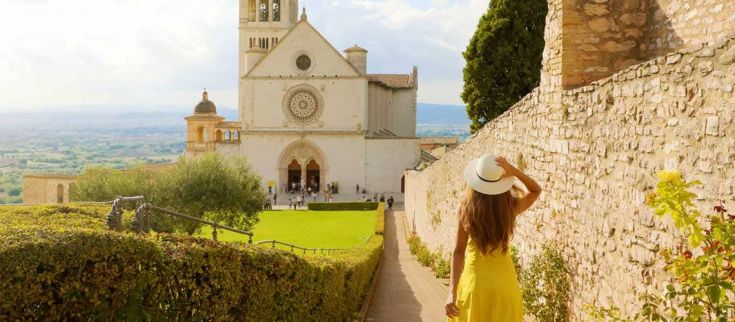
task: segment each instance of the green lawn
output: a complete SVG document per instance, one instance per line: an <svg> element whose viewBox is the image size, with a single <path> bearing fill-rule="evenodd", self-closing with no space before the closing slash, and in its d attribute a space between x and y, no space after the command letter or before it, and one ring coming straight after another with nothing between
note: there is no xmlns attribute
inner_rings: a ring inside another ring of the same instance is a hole
<svg viewBox="0 0 735 322"><path fill-rule="evenodd" d="M254 228L254 242L266 240L276 240L308 248L349 248L363 244L375 233L376 217L376 211L266 211L260 214L260 220ZM218 241L236 241L247 242L247 236L226 231L218 230ZM211 238L211 227L205 226L198 235L202 237Z"/></svg>

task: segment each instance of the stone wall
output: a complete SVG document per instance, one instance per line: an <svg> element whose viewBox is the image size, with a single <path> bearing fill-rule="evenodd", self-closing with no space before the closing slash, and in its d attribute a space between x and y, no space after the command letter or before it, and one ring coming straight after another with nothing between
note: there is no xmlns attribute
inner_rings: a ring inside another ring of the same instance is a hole
<svg viewBox="0 0 735 322"><path fill-rule="evenodd" d="M656 250L676 245L678 238L670 222L655 218L644 204L645 196L656 184L655 172L665 168L678 168L688 180L701 180L706 185L696 189L703 210L707 210L721 199L733 208L735 183L735 97L732 92L735 81L735 38L727 42L672 54L632 66L609 77L576 89L549 94L538 88L462 145L423 171L407 173L405 203L408 220L420 237L433 249L443 249L447 258L453 246L456 227L456 211L465 189L462 174L466 162L485 153L500 153L522 168L542 185L544 192L537 204L520 218L513 242L519 249L525 262L538 251L540 245L552 242L560 246L571 268L573 280L573 312L575 320L586 320L582 308L584 304L618 305L627 313L639 307L638 295L655 290L667 279L656 256ZM555 95L561 96L561 105L553 103Z"/></svg>
<svg viewBox="0 0 735 322"><path fill-rule="evenodd" d="M76 176L56 175L29 175L23 177L23 204L55 203L65 203L70 201L70 189L76 179Z"/></svg>
<svg viewBox="0 0 735 322"><path fill-rule="evenodd" d="M632 65L681 49L694 47L706 42L721 41L735 34L735 2L718 0L563 0L562 28L563 40L563 86L568 89L577 87L611 75Z"/></svg>
<svg viewBox="0 0 735 322"><path fill-rule="evenodd" d="M650 0L651 4L648 13L649 23L647 27L646 36L642 48L646 53L647 57L658 57L678 49L692 47L707 42L718 42L724 40L735 33L735 1L709 0Z"/></svg>

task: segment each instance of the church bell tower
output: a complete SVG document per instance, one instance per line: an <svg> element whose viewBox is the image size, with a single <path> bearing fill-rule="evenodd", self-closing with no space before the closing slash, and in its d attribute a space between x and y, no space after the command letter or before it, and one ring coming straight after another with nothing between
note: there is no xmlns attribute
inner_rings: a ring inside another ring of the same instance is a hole
<svg viewBox="0 0 735 322"><path fill-rule="evenodd" d="M240 0L240 20L239 24L240 36L240 77L246 75L260 60L270 50L276 45L295 24L298 20L298 0Z"/></svg>

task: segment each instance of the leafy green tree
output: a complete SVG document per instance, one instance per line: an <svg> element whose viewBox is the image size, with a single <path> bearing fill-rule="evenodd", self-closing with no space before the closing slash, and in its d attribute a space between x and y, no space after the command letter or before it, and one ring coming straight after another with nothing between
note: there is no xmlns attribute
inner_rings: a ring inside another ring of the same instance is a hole
<svg viewBox="0 0 735 322"><path fill-rule="evenodd" d="M251 169L245 160L241 158L234 158L226 159L217 154L208 154L200 159L189 159L181 158L174 168L163 172L158 178L156 187L152 196L162 204L199 218L204 218L236 228L249 229L257 222L257 215L262 210L265 194L261 187L261 180ZM194 233L200 225L184 221L178 225L179 229L183 230L190 234Z"/></svg>
<svg viewBox="0 0 735 322"><path fill-rule="evenodd" d="M225 158L217 154L208 154L198 159L188 159L182 158L172 167L164 169L151 169L140 166L133 169L123 171L105 168L91 168L84 171L72 192L72 201L109 201L118 196L130 196L143 195L148 203L181 212L194 217L208 219L226 225L242 229L250 229L257 221L257 216L262 207L265 196L260 179L250 168L243 158ZM192 234L201 226L197 223L164 215L154 215L152 224L155 231L182 231Z"/></svg>
<svg viewBox="0 0 735 322"><path fill-rule="evenodd" d="M20 188L13 188L9 190L8 193L9 196L20 196L21 192L22 192Z"/></svg>
<svg viewBox="0 0 735 322"><path fill-rule="evenodd" d="M545 17L548 9L546 0L492 0L488 10L481 18L477 29L464 54L466 65L464 72L465 83L462 98L467 105L468 116L472 121L471 129L473 133L482 128L486 123L502 114L529 92L539 85L544 38Z"/></svg>

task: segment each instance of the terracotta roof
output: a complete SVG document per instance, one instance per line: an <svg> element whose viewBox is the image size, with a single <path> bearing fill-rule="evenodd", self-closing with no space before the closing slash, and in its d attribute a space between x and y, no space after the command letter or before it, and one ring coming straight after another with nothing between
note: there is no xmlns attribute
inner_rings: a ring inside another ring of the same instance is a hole
<svg viewBox="0 0 735 322"><path fill-rule="evenodd" d="M392 88L402 89L403 88L414 88L414 83L412 77L412 75L408 74L369 74L368 77L370 82L380 83L385 86Z"/></svg>

